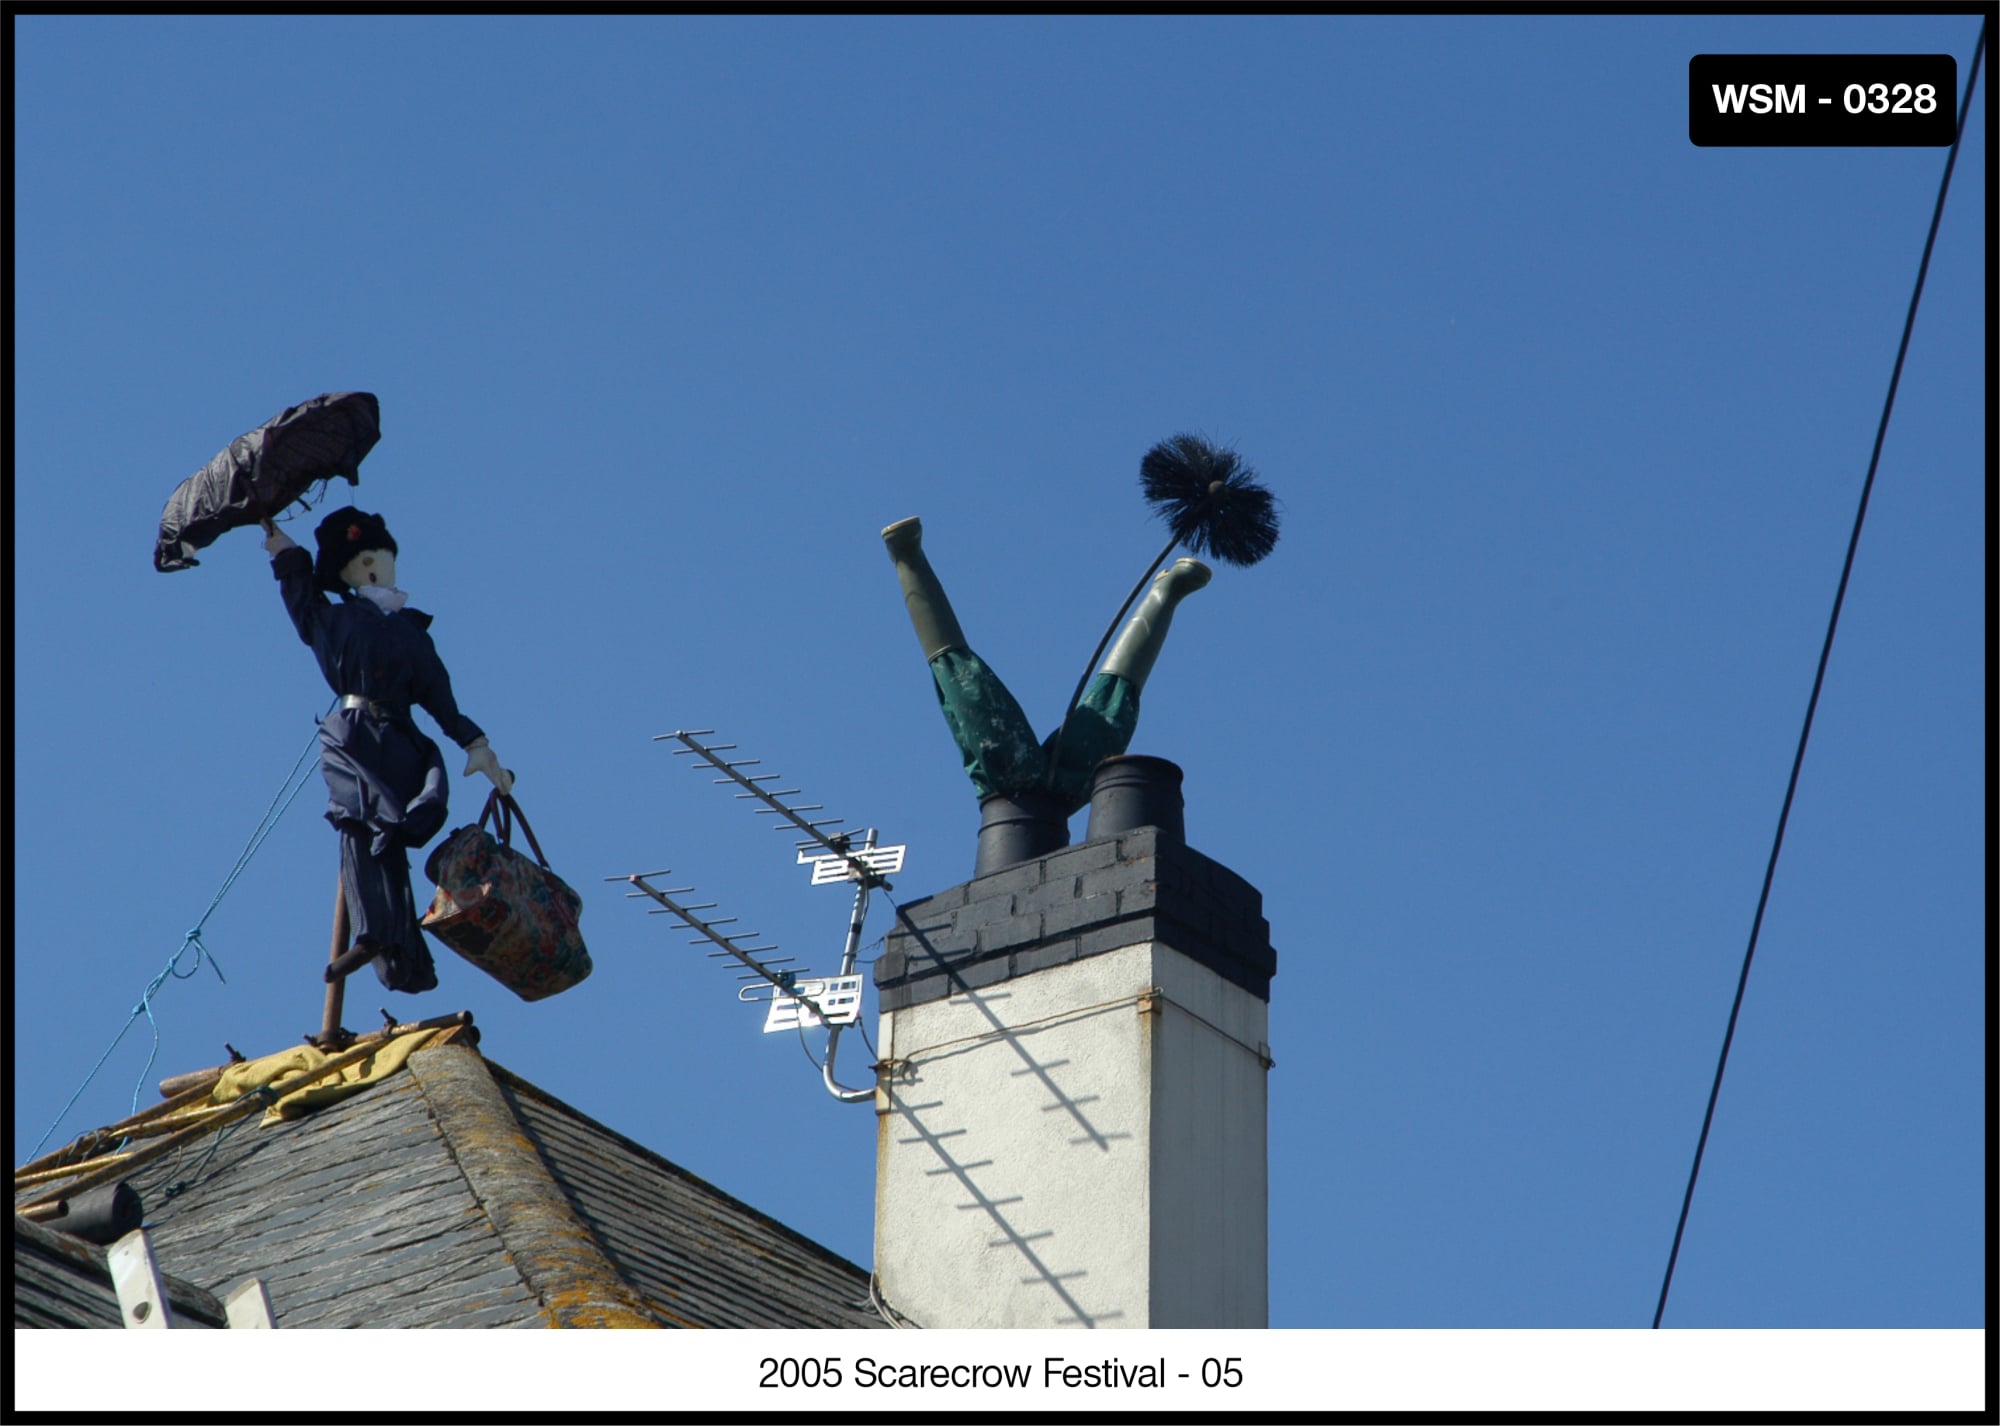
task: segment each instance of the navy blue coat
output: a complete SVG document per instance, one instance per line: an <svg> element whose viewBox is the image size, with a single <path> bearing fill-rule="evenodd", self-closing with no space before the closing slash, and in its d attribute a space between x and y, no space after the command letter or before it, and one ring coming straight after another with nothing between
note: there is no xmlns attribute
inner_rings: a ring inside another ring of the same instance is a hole
<svg viewBox="0 0 2000 1426"><path fill-rule="evenodd" d="M483 736L479 726L457 709L448 673L427 632L432 616L408 607L390 615L359 598L331 599L316 585L311 556L297 546L279 552L271 562L287 611L302 641L310 646L332 692L371 699L377 709L336 707L320 725L321 765L329 790L328 820L345 831L371 831L371 852L378 857L394 846L420 846L441 831L448 814L448 784L441 751L413 722L411 706L421 706L461 748Z"/></svg>

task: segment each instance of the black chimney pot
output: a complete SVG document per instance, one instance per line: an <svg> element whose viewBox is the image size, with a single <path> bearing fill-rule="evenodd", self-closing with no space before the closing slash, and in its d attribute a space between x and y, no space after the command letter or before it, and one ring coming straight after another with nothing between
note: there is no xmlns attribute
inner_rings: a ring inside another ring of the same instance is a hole
<svg viewBox="0 0 2000 1426"><path fill-rule="evenodd" d="M1095 773L1085 840L1091 841L1147 827L1158 827L1164 840L1176 845L1185 845L1183 771L1177 764L1162 758L1144 755L1122 755L1106 759Z"/></svg>
<svg viewBox="0 0 2000 1426"><path fill-rule="evenodd" d="M1066 847L1069 840L1067 819L1060 804L1052 797L1036 791L1014 795L996 794L980 802L981 819L973 877L979 878Z"/></svg>

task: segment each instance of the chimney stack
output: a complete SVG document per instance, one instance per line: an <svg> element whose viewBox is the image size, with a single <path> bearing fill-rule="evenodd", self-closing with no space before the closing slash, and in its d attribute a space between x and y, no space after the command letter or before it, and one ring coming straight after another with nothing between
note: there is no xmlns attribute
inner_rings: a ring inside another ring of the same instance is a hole
<svg viewBox="0 0 2000 1426"><path fill-rule="evenodd" d="M1086 839L990 870L985 850L973 880L911 905L875 967L882 1028L875 1250L878 1286L889 1305L925 1327L1262 1327L1268 1324L1266 1126L1269 985L1276 963L1256 888L1184 843L1179 767L1158 757L1109 758L1095 781Z"/></svg>

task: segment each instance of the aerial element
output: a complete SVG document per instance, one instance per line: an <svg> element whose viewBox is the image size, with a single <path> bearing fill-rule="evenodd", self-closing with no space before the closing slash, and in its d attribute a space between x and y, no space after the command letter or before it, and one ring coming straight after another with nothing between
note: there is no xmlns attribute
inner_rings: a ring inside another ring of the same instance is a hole
<svg viewBox="0 0 2000 1426"><path fill-rule="evenodd" d="M824 810L823 805L786 802L800 789L764 786L782 780L774 773L747 774L742 769L761 764L761 759L726 757L737 745L701 743L712 730L682 730L660 736L682 743L675 755L692 754L722 775L712 781L742 788L736 798L763 803L756 814L774 816L807 838L797 844L797 863L812 866L812 885L856 883L855 899L837 975L814 977L791 956L776 956L776 944L759 944L760 933L722 930L738 918L701 916L717 903L676 900L694 892L694 887L656 888L648 878L667 876L671 869L606 878L636 887L630 895L658 902L657 914L670 914L698 933L692 943L715 945L709 956L734 961L743 969L738 1000L767 1002L766 1033L793 1029L824 1028L828 1031L824 1060L815 1061L829 1094L845 1103L874 1103L874 1087L844 1087L835 1076L841 1030L860 1021L864 977L854 971L872 890L891 890L887 875L902 870L906 846L877 846L874 827L862 833L827 831L845 820L837 817L808 818L805 813Z"/></svg>

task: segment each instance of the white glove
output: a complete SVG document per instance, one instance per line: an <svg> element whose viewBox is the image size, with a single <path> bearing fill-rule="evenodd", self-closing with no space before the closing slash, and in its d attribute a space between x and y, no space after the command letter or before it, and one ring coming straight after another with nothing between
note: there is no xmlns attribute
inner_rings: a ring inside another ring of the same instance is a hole
<svg viewBox="0 0 2000 1426"><path fill-rule="evenodd" d="M274 557L285 550L297 547L294 541L274 525L266 522L267 537L264 543L264 547L268 554Z"/></svg>
<svg viewBox="0 0 2000 1426"><path fill-rule="evenodd" d="M466 747L469 755L463 776L471 776L476 772L485 774L503 796L510 795L513 782L513 774L501 766L496 755L490 747L486 738L482 736Z"/></svg>

